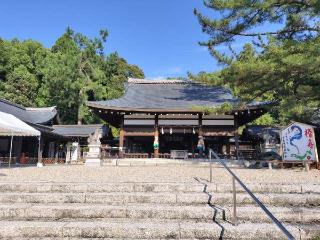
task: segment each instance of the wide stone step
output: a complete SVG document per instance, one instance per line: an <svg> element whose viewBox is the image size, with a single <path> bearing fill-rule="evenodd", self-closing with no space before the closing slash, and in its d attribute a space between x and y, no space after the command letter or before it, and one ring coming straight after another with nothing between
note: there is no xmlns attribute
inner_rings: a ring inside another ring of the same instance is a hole
<svg viewBox="0 0 320 240"><path fill-rule="evenodd" d="M320 184L312 184L308 183L300 184L282 184L276 183L278 184L268 183L248 183L247 186L253 193L301 193L299 194L306 193L316 193L320 194ZM220 193L227 192L232 192L232 184L230 183L218 183L214 184L208 184L206 188L204 189L208 192ZM245 192L245 191L242 187L237 184L236 185L236 191L239 192Z"/></svg>
<svg viewBox="0 0 320 240"><path fill-rule="evenodd" d="M82 193L89 192L196 192L221 193L232 192L232 185L229 183L184 183L124 183L84 182L65 183L53 182L0 182L0 192L27 192L31 193L38 192L63 192L67 193L76 192ZM270 183L266 184L248 183L247 185L252 192L257 193L316 193L320 194L320 184L312 184L308 183L298 184L274 184ZM237 185L236 191L240 193L245 192L244 189Z"/></svg>
<svg viewBox="0 0 320 240"><path fill-rule="evenodd" d="M130 193L126 192L110 193L31 193L20 193L8 192L0 194L0 203L101 203L115 205L122 203L161 203L166 204L170 203L174 204L189 205L206 204L209 200L213 204L222 206L232 204L232 193L217 193L212 195L204 193L179 193L167 192L151 193L144 192ZM301 207L306 206L311 206L320 207L320 194L273 194L275 193L263 194L259 193L255 195L265 204L279 206L297 206ZM255 203L249 195L245 193L237 193L237 204L242 205L253 204Z"/></svg>
<svg viewBox="0 0 320 240"><path fill-rule="evenodd" d="M114 205L130 203L153 203L174 204L189 205L206 204L209 198L206 194L202 193L170 193L165 192L157 193L143 193L145 192L133 193L121 192L119 193L69 193L71 194L63 193L4 193L0 194L0 203L94 203Z"/></svg>
<svg viewBox="0 0 320 240"><path fill-rule="evenodd" d="M0 218L9 220L16 219L29 219L27 220L36 219L78 219L82 218L86 219L109 218L120 218L145 219L149 218L160 219L191 219L212 220L214 211L209 205L199 206L195 206L165 205L136 204L122 205L85 204L15 204L13 205L10 204L6 205L0 205Z"/></svg>
<svg viewBox="0 0 320 240"><path fill-rule="evenodd" d="M202 221L224 220L232 221L232 207L226 207L222 208L208 205L200 206L191 206L169 205L159 204L161 205L139 204L117 205L89 204L22 204L6 205L2 204L0 207L0 219L30 220L45 219L49 220L58 219L86 219L115 218L148 219L146 218L163 219L198 219ZM281 221L291 223L309 223L320 224L320 208L312 208L296 207L292 208L282 207L267 206L272 213ZM254 206L239 206L237 209L238 222L252 222L256 223L267 222L271 222L267 215L258 207Z"/></svg>
<svg viewBox="0 0 320 240"><path fill-rule="evenodd" d="M232 192L232 185L229 183L213 183L209 184L195 183L123 183L85 182L63 183L53 182L8 182L0 182L0 192L27 192L32 193L39 192L37 193L46 192L63 192L67 193L76 192L82 193L89 192L194 192L223 193ZM320 194L320 184L274 184L270 183L266 184L248 183L247 185L252 192L257 193L316 193ZM237 192L242 193L246 191L239 186L237 186Z"/></svg>
<svg viewBox="0 0 320 240"><path fill-rule="evenodd" d="M63 238L88 238L92 239L97 238L120 238L143 239L216 239L221 238L226 239L286 239L284 235L273 225L269 224L241 224L234 226L228 223L218 224L213 222L209 223L167 220L163 221L146 220L134 221L126 219L109 220L96 222L49 222L13 221L0 221L1 230L0 233L0 238L14 238L18 239L27 238L52 238L56 239ZM296 226L287 226L290 232L298 239L306 239L320 232L320 230L304 227L300 229Z"/></svg>
<svg viewBox="0 0 320 240"><path fill-rule="evenodd" d="M307 207L286 207L266 206L275 217L279 220L283 222L289 223L304 224L313 224L320 225L320 209L317 207L305 208ZM271 220L260 207L253 205L249 205L247 206L237 206L237 218L238 222L244 222L260 223L264 222L271 223ZM222 207L211 206L217 212L216 217L218 219L223 219L223 213L226 220L233 222L233 206L226 207L220 208Z"/></svg>
<svg viewBox="0 0 320 240"><path fill-rule="evenodd" d="M254 195L263 203L268 205L283 206L309 206L320 207L320 194L309 193L301 194L276 193L268 193L264 194L262 193L258 193ZM210 196L210 202L215 205L224 205L233 203L232 193L216 193L211 195ZM246 193L238 193L236 196L236 200L237 204L242 205L251 204L255 204L254 200Z"/></svg>
<svg viewBox="0 0 320 240"><path fill-rule="evenodd" d="M49 182L26 182L22 183L18 182L10 182L12 183L4 182L0 183L0 192L20 192L37 193L54 192L69 193L74 192L78 193L93 192L155 192L204 192L204 185L199 183L133 183L114 183L94 182L90 183L84 182L67 183Z"/></svg>

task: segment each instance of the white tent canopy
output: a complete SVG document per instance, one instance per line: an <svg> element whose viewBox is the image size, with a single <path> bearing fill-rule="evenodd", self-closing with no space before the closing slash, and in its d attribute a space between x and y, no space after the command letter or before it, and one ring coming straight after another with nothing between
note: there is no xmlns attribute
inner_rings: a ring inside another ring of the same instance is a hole
<svg viewBox="0 0 320 240"><path fill-rule="evenodd" d="M11 136L10 149L9 166L10 168L12 153L12 149L13 137L16 136L35 136L39 137L39 143L40 141L40 137L41 133L40 132L14 116L10 114L2 112L0 112L0 136Z"/></svg>
<svg viewBox="0 0 320 240"><path fill-rule="evenodd" d="M0 136L40 136L40 131L39 131L28 125L19 119L12 115L7 113L1 112L0 113Z"/></svg>

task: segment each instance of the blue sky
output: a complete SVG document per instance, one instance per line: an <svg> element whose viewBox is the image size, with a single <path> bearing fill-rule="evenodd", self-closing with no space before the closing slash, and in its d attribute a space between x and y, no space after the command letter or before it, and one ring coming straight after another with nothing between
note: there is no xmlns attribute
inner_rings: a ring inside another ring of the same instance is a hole
<svg viewBox="0 0 320 240"><path fill-rule="evenodd" d="M90 37L96 37L100 29L108 29L109 35L106 46L106 53L116 51L130 63L139 65L144 71L147 78L156 78L185 76L188 70L194 73L201 71L214 71L220 67L206 49L199 46L198 41L207 40L207 36L201 32L201 28L192 10L196 7L213 17L212 13L205 9L201 0L92 0L88 1L80 0L56 0L52 1L34 0L3 0L0 4L0 38L11 39L15 37L21 40L28 39L35 39L50 48L57 38L63 34L67 26ZM242 45L237 41L234 48L238 48Z"/></svg>

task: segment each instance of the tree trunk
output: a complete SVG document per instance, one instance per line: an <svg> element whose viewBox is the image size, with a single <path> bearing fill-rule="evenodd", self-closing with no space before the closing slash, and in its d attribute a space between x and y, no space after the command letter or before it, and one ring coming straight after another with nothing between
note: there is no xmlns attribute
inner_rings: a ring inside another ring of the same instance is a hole
<svg viewBox="0 0 320 240"><path fill-rule="evenodd" d="M82 88L79 92L79 99L78 114L78 119L77 123L78 125L82 125L82 118L81 113L82 99Z"/></svg>
<svg viewBox="0 0 320 240"><path fill-rule="evenodd" d="M81 109L81 104L78 108L78 119L77 123L78 125L82 125Z"/></svg>

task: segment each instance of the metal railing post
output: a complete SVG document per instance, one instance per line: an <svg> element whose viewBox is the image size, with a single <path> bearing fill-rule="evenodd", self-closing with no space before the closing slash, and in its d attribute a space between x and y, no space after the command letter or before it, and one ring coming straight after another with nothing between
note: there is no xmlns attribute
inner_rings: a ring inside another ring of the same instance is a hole
<svg viewBox="0 0 320 240"><path fill-rule="evenodd" d="M236 186L235 179L236 178L232 177L232 181L233 195L233 225L235 225L236 227L237 223L237 212L236 207L237 209L236 202Z"/></svg>
<svg viewBox="0 0 320 240"><path fill-rule="evenodd" d="M209 178L211 184L212 182L212 162L211 149L209 149L209 153L210 167L210 177Z"/></svg>
<svg viewBox="0 0 320 240"><path fill-rule="evenodd" d="M211 148L210 155L212 154L217 161L229 172L232 177L233 193L233 217L234 225L238 224L237 223L236 204L236 189L235 182L237 181L238 183L250 196L266 214L272 221L286 236L289 240L293 240L295 239L293 236L286 228L269 210L248 188L238 177L227 165L225 161L226 160L221 159Z"/></svg>

